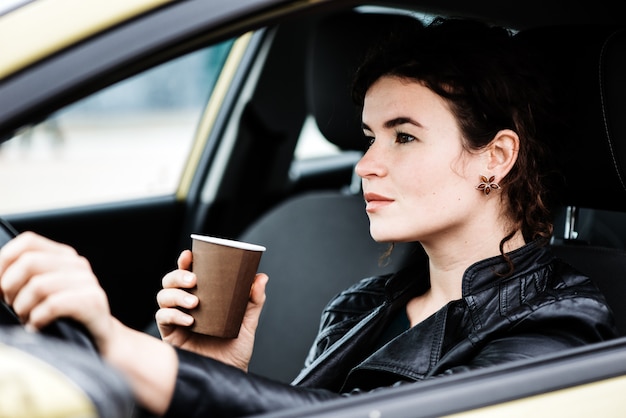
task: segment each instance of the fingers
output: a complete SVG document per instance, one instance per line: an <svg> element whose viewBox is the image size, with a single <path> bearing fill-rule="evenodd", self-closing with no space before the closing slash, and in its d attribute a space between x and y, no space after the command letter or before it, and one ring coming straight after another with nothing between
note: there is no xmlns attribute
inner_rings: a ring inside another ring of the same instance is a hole
<svg viewBox="0 0 626 418"><path fill-rule="evenodd" d="M94 335L106 335L107 321L110 314L107 297L94 274L88 261L69 246L48 239L31 232L26 232L8 242L0 252L0 288L5 299L24 323L38 329L61 317L71 317L86 325Z"/></svg>
<svg viewBox="0 0 626 418"><path fill-rule="evenodd" d="M182 289L169 288L160 290L157 294L157 302L160 308L168 308L179 307L187 309L194 309L198 304L198 297Z"/></svg>
<svg viewBox="0 0 626 418"><path fill-rule="evenodd" d="M192 261L192 252L189 250L185 250L181 252L177 261L177 265L179 269L188 270L190 270Z"/></svg>
<svg viewBox="0 0 626 418"><path fill-rule="evenodd" d="M193 325L194 318L189 314L179 308L192 309L198 305L198 298L184 290L180 289L162 289L157 295L157 300L160 308L155 315L155 319L160 333L163 338L167 337L177 326L187 327Z"/></svg>
<svg viewBox="0 0 626 418"><path fill-rule="evenodd" d="M21 265L21 269L28 268L23 272L27 273L30 268L34 269L33 272L41 270L49 260L41 260L34 265L30 263L36 260L24 260L25 257L35 254L48 253L46 254L61 256L76 255L75 250L67 245L58 243L41 236L32 232L24 232L5 244L0 251L0 293L4 293L9 287L15 290L14 287L20 285L18 269L13 272L13 276L7 279L7 272L16 262L21 261L26 263ZM11 299L14 297L14 292L9 292Z"/></svg>
<svg viewBox="0 0 626 418"><path fill-rule="evenodd" d="M156 312L155 317L160 334L164 338L174 331L175 327L180 326L186 327L192 325L194 318L183 310L190 310L196 307L199 302L197 297L183 289L190 289L196 286L196 275L186 269L191 267L192 254L190 250L185 250L180 255L177 261L178 269L166 274L162 280L162 287L164 288L157 293L157 302L160 309Z"/></svg>
<svg viewBox="0 0 626 418"><path fill-rule="evenodd" d="M110 315L110 311L108 307L108 300L103 290L98 287L77 287L76 289L60 292L55 292L50 294L33 308L29 313L27 324L36 329L40 329L51 323L52 321L62 317L72 318L84 324L90 331L94 337L100 339L104 332L98 330L104 329L97 323L102 323ZM84 308L89 305L89 309ZM83 303L76 303L80 301Z"/></svg>
<svg viewBox="0 0 626 418"><path fill-rule="evenodd" d="M70 246L56 242L30 231L22 233L5 244L0 251L0 277L4 273L5 269L21 255L24 253L32 251L42 251L58 253L75 254L75 250Z"/></svg>
<svg viewBox="0 0 626 418"><path fill-rule="evenodd" d="M162 282L162 286L164 289L173 288L185 288L189 289L195 287L197 282L195 274L189 271L183 269L179 269L168 273L163 277Z"/></svg>
<svg viewBox="0 0 626 418"><path fill-rule="evenodd" d="M2 249L0 253L0 289L6 302L12 305L17 295L30 281L47 272L67 270L72 271L91 271L90 265L86 259L78 255L74 249L66 245L57 243L32 233L24 233L8 243Z"/></svg>
<svg viewBox="0 0 626 418"><path fill-rule="evenodd" d="M85 274L91 274L80 271L50 271L50 272L38 274L30 278L23 286L12 302L13 309L24 323L32 321L32 312L37 309L41 311L40 315L44 315L36 321L39 322L48 322L55 318L46 318L44 312L59 312L60 308L67 308L61 307L49 306L53 300L55 295L61 293L71 294L83 289L91 287L95 288L95 292L99 294L99 286L91 286L86 283ZM74 305L79 299L81 305L93 307L93 302L81 298L74 301ZM87 280L96 282L95 278L88 277Z"/></svg>
<svg viewBox="0 0 626 418"><path fill-rule="evenodd" d="M181 326L185 327L189 326L193 324L194 320L192 316L180 310L176 309L166 309L162 308L157 311L155 315L156 322L160 332L162 336L167 335L166 329L168 329L173 326Z"/></svg>
<svg viewBox="0 0 626 418"><path fill-rule="evenodd" d="M191 310L197 306L199 302L198 298L194 295L182 289L168 288L158 292L157 297L157 301L160 308L155 315L157 325L162 336L167 335L169 329L173 326L188 326L192 325L194 321L193 317L181 309Z"/></svg>

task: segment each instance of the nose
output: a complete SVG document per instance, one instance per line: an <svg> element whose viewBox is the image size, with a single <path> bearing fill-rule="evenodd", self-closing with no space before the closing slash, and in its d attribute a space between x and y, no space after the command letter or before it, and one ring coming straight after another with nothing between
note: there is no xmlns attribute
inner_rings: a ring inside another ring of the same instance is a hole
<svg viewBox="0 0 626 418"><path fill-rule="evenodd" d="M355 171L358 176L364 179L368 177L377 176L383 176L386 171L383 162L381 152L375 141L365 153L355 166Z"/></svg>

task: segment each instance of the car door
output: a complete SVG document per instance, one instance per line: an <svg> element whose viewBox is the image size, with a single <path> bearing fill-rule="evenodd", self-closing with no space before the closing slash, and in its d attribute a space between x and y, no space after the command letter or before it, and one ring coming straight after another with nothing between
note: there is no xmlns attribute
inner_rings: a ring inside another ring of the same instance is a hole
<svg viewBox="0 0 626 418"><path fill-rule="evenodd" d="M201 206L202 180L208 172L246 74L264 31L242 33L241 27L228 27L230 20L272 5L267 1L164 2L148 0L130 5L109 4L77 11L71 3L60 0L43 18L30 4L0 17L3 39L19 39L25 28L15 23L55 18L62 19L70 34L60 38L46 50L41 44L46 35L39 35L39 44L24 42L21 47L40 49L15 55L15 61L0 62L0 109L0 137L7 140L0 147L0 190L5 197L0 205L0 214L19 231L31 230L72 246L88 258L108 294L113 313L130 326L140 329L151 323L156 306L155 299L163 274L175 268L178 252L189 245L189 234L200 228L196 212ZM16 19L18 12L28 14L29 20ZM213 173L217 185L221 179L219 170ZM25 31L38 32L34 26ZM77 24L75 32L68 27Z"/></svg>

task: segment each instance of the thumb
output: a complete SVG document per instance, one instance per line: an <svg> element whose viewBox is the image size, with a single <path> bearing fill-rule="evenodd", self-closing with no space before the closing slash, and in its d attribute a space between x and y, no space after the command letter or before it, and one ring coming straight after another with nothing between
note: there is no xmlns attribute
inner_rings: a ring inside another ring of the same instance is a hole
<svg viewBox="0 0 626 418"><path fill-rule="evenodd" d="M257 327L262 309L266 300L266 295L265 291L267 282L268 282L269 278L266 274L260 273L255 276L255 277L250 294L250 300L246 309L243 322L243 327L249 332L254 333Z"/></svg>
<svg viewBox="0 0 626 418"><path fill-rule="evenodd" d="M253 305L259 305L260 309L264 305L266 298L266 294L265 292L267 283L269 278L266 274L262 273L257 273L255 277L251 288L250 295L250 300Z"/></svg>

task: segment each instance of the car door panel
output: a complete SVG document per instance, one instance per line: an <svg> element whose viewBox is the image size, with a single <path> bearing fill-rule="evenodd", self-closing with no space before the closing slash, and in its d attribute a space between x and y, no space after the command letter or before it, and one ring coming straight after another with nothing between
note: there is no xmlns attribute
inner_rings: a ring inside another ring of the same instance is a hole
<svg viewBox="0 0 626 418"><path fill-rule="evenodd" d="M120 320L137 329L143 329L153 320L156 307L156 293L161 287L161 279L164 274L176 267L176 259L180 251L180 234L183 212L183 204L171 198L163 198L123 204L105 205L88 209L80 208L17 216L4 217L20 232L33 231L50 238L70 245L87 258L110 299L112 311Z"/></svg>

